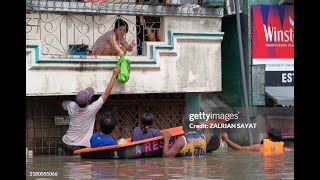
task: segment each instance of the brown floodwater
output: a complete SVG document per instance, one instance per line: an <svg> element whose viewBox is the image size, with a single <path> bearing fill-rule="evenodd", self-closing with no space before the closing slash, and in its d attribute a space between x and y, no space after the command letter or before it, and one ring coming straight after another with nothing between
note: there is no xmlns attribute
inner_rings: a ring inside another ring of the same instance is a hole
<svg viewBox="0 0 320 180"><path fill-rule="evenodd" d="M254 179L294 179L294 152L270 155L262 155L261 153L249 152L237 152L230 149L219 149L208 154L203 158L182 158L178 157L166 159L162 158L125 159L111 160L95 160L81 159L80 155L74 156L36 156L26 159L26 178L29 179L115 179L235 179L239 180Z"/></svg>

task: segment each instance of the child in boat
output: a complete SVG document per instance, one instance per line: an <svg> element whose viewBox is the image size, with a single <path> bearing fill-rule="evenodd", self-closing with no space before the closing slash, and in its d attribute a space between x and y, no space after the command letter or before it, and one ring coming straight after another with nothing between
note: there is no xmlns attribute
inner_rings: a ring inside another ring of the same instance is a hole
<svg viewBox="0 0 320 180"><path fill-rule="evenodd" d="M125 139L122 138L117 141L116 139L108 135L114 130L114 129L117 123L117 121L113 113L109 112L107 112L103 114L100 120L100 126L101 132L97 132L93 134L90 140L90 143L92 148L97 147L105 146L122 144L126 144L127 143Z"/></svg>
<svg viewBox="0 0 320 180"><path fill-rule="evenodd" d="M150 113L144 113L142 117L142 124L140 129L140 127L136 127L133 132L132 138L132 142L146 139L158 136L162 136L162 134L159 130L152 127L154 118L152 114Z"/></svg>

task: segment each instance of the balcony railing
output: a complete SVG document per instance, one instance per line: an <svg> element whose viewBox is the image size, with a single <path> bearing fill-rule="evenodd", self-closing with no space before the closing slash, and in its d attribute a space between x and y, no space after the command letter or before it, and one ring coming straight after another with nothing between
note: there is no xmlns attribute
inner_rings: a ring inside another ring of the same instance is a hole
<svg viewBox="0 0 320 180"><path fill-rule="evenodd" d="M207 3L203 0L171 0L171 4L167 4L165 0L151 0L147 2L141 2L134 0L106 0L108 1L100 0L59 0L61 1L53 0L26 0L26 11L29 12L39 11L42 12L61 12L94 13L105 14L128 15L137 15L178 16L188 16L211 17L223 17L223 10L224 0L211 0L210 3Z"/></svg>
<svg viewBox="0 0 320 180"><path fill-rule="evenodd" d="M126 40L129 42L137 37L137 42L138 46L141 46L141 42L145 39L138 38L136 34L141 32L141 26L136 26L136 16L125 16L127 17L111 15L95 15L63 14L63 15L55 13L37 13L35 14L27 14L26 23L26 34L27 40L41 41L41 51L42 55L51 55L56 57L60 55L64 57L68 55L76 55L73 46L82 44L91 47L97 38L108 31L113 29L115 20L120 17L127 22L129 26L129 30L126 36ZM137 54L136 50L132 52ZM144 34L141 38L145 38ZM87 55L85 54L77 54L80 55Z"/></svg>
<svg viewBox="0 0 320 180"><path fill-rule="evenodd" d="M71 55L86 55L84 51L78 54L74 47L86 47L90 48L94 43L96 39L108 31L113 29L115 20L118 18L124 19L128 24L128 32L126 35L126 41L136 40L137 45L133 51L128 53L128 55L142 55L142 42L146 41L150 41L149 36L152 32L161 30L160 20L148 22L152 25L140 24L139 20L139 16L149 16L161 18L163 16L179 16L202 17L223 17L223 6L224 0L211 1L210 5L197 0L172 0L170 5L164 3L166 1L158 1L152 0L148 2L136 2L136 0L108 0L108 2L87 2L72 0L66 1L30 0L26 0L26 8L27 12L26 21L26 32L27 40L33 40L41 42L41 54L49 57L56 58L58 57L79 58ZM156 41L163 41L162 36Z"/></svg>

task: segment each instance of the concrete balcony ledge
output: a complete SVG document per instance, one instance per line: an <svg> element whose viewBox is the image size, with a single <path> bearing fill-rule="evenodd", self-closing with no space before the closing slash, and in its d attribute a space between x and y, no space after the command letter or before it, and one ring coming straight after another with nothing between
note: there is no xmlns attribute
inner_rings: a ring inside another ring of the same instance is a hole
<svg viewBox="0 0 320 180"><path fill-rule="evenodd" d="M40 69L52 70L56 69L65 70L80 70L78 69L87 70L99 70L112 69L117 62L119 56L93 56L67 55L41 55L41 41L35 40L26 40L26 51L31 54L32 58L29 58L29 60L27 68L31 70ZM221 42L223 38L223 33L191 33L169 32L168 35L168 42L143 42L143 56L126 56L126 58L130 60L132 69L160 69L159 60L161 56L178 56L179 52L177 49L178 47L177 42L189 42L196 43L217 42Z"/></svg>
<svg viewBox="0 0 320 180"><path fill-rule="evenodd" d="M66 55L41 55L41 42L27 41L26 46L26 52L33 58L29 58L29 62L27 62L29 70L41 70L39 69L52 70L56 69L59 70L75 70L79 69L88 70L98 70L113 69L119 58L119 56L100 56ZM147 50L146 55L142 56L135 56L129 55L124 57L130 60L131 64L131 69L160 69L160 66L156 56L163 55L175 56L178 54L173 51L173 47L169 46L168 48L165 48L165 46L161 46L163 48L158 53L154 49L158 43L159 48L163 42L155 42L145 45ZM167 51L164 49L169 49Z"/></svg>

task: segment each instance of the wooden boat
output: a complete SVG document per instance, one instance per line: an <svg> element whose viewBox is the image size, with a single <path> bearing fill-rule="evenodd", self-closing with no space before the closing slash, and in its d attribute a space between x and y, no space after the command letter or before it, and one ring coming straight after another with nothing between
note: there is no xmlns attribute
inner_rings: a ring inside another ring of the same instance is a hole
<svg viewBox="0 0 320 180"><path fill-rule="evenodd" d="M85 148L74 151L74 154L80 154L82 159L128 159L139 158L158 157L162 157L162 151L164 142L163 140L163 136L160 136L138 141L132 142L130 137L125 140L129 143L125 144L107 146L92 148ZM217 136L217 131L210 129L212 138L211 139L207 146L207 152L213 151L219 148L220 142L220 138L218 134ZM171 146L177 138L185 133L182 126L161 130L160 132L169 131L172 136L170 140L169 146ZM213 123L221 123L217 121Z"/></svg>

